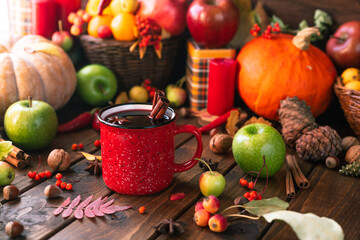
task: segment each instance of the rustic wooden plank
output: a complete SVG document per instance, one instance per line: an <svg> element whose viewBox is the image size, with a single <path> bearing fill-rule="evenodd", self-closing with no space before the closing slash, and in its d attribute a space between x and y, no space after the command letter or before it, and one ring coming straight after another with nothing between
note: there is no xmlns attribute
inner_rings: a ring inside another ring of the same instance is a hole
<svg viewBox="0 0 360 240"><path fill-rule="evenodd" d="M270 16L274 14L281 18L285 23L290 25L295 28L297 28L299 23L304 19L306 19L310 26L313 24L313 17L315 9L321 9L329 13L330 15L336 23L338 25L347 21L357 20L358 22L360 19L360 2L356 0L342 0L341 2L337 0L319 0L315 1L309 0L293 1L275 0L267 1L261 1L266 9ZM253 3L258 1L252 0Z"/></svg>
<svg viewBox="0 0 360 240"><path fill-rule="evenodd" d="M312 182L318 183L312 187L312 191L304 191L291 203L290 210L297 211L303 213L307 213L311 212L320 216L330 218L338 222L342 227L344 231L346 239L360 239L360 225L357 220L360 215L360 179L355 177L348 177L342 176L334 170L329 170L322 164L318 164L308 179ZM289 226L281 222L276 222L270 229L265 236L264 239L292 239L297 238Z"/></svg>
<svg viewBox="0 0 360 240"><path fill-rule="evenodd" d="M263 231L267 231L268 225L265 220L256 221L243 219L232 223L226 231L220 234L212 232L207 228L198 227L193 221L195 203L177 220L188 224L185 233L175 238L178 239L248 239L257 239L261 236ZM244 172L237 165L225 176L226 180L226 187L223 193L219 198L221 203L221 207L220 212L230 206L234 205L234 200L237 196L241 196L249 190L239 185L239 179L244 176ZM286 165L284 164L281 170L274 176L269 179L268 187L263 196L264 198L278 197L286 201L285 185ZM309 162L301 162L300 165L304 173L307 174L312 171L314 165ZM265 184L266 180L260 178L255 189L259 192L261 192ZM158 239L172 239L172 236L160 235ZM298 192L306 191L310 192L312 190L298 190ZM236 213L236 211L234 212L229 211L229 213ZM312 181L311 184L315 184Z"/></svg>
<svg viewBox="0 0 360 240"><path fill-rule="evenodd" d="M196 166L185 173L176 174L173 182L171 186L162 192L148 196L130 196L115 194L112 196L117 204L130 203L133 205L134 209L125 213L119 218L107 218L103 221L93 221L86 219L82 222L76 221L71 224L55 235L50 239L62 239L72 237L72 239L84 239L90 232L92 237L101 237L110 239L119 236L120 232L123 239L144 239L153 238L158 235L153 227L164 218L177 218L189 207L195 203L200 196L200 192L198 188L198 179L202 171L198 166ZM209 136L204 134L203 140L206 147L203 156L221 162L219 172L225 173L235 165L234 160L230 156L217 155L211 152L208 148ZM192 140L177 150L176 155L182 159L187 159L192 156L196 146L194 138ZM176 192L184 192L187 196L181 200L175 201L169 201L169 195ZM141 206L146 206L146 214L140 214L136 211ZM92 230L96 228L96 233Z"/></svg>

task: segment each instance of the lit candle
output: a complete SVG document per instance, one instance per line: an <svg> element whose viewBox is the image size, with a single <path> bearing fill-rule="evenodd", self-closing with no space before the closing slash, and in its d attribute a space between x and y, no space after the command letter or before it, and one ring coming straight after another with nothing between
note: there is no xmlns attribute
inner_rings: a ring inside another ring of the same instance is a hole
<svg viewBox="0 0 360 240"><path fill-rule="evenodd" d="M32 0L32 34L40 35L49 39L56 30L56 22L55 9L55 5L53 0Z"/></svg>
<svg viewBox="0 0 360 240"><path fill-rule="evenodd" d="M235 81L236 67L236 61L232 59L227 59L218 58L210 60L209 67L208 95L207 98L207 109L210 114L215 115L221 115L233 108L234 102Z"/></svg>
<svg viewBox="0 0 360 240"><path fill-rule="evenodd" d="M67 19L69 14L72 12L75 12L81 8L81 0L55 0L57 16L57 20L61 20L62 22L63 30L70 30L71 26Z"/></svg>

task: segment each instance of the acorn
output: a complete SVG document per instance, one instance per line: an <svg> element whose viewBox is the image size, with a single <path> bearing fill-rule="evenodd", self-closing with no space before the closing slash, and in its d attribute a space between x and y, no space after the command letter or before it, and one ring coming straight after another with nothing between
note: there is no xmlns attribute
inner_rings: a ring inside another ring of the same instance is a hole
<svg viewBox="0 0 360 240"><path fill-rule="evenodd" d="M6 234L11 238L14 238L18 236L23 232L24 228L22 224L16 221L11 221L6 224L5 229Z"/></svg>
<svg viewBox="0 0 360 240"><path fill-rule="evenodd" d="M3 188L3 195L4 199L8 200L12 200L18 197L20 191L19 190L15 185L8 185Z"/></svg>
<svg viewBox="0 0 360 240"><path fill-rule="evenodd" d="M340 166L340 161L338 157L334 156L328 156L325 161L325 165L329 168L331 169L336 168Z"/></svg>

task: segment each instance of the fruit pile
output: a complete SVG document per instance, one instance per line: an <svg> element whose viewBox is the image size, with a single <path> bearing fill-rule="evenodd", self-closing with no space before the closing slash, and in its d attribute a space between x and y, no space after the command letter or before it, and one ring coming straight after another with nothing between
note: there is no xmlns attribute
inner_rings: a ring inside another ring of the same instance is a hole
<svg viewBox="0 0 360 240"><path fill-rule="evenodd" d="M345 88L353 90L360 91L360 69L356 68L347 68L346 71L345 69L341 75L341 79L342 83L345 87Z"/></svg>
<svg viewBox="0 0 360 240"><path fill-rule="evenodd" d="M193 219L198 226L203 227L209 226L209 229L214 232L222 232L226 230L228 225L226 217L221 214L216 214L215 213L220 209L220 202L218 198L212 195L206 197L202 202L198 202L195 207L195 213ZM211 216L211 214L214 214L216 215Z"/></svg>

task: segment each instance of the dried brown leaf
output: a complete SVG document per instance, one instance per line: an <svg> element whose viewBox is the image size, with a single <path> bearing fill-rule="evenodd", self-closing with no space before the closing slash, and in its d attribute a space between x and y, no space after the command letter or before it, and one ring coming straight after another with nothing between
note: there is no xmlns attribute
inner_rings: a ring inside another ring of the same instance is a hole
<svg viewBox="0 0 360 240"><path fill-rule="evenodd" d="M239 129L237 125L240 119L240 111L238 110L232 110L230 113L230 115L227 120L226 127L225 125L226 131L227 131L229 135L233 137Z"/></svg>
<svg viewBox="0 0 360 240"><path fill-rule="evenodd" d="M272 123L268 121L261 117L258 118L254 116L252 117L244 123L244 126L255 123L261 123L271 126L272 124Z"/></svg>
<svg viewBox="0 0 360 240"><path fill-rule="evenodd" d="M101 156L93 155L85 152L81 152L86 159L90 161L94 161L95 159L95 158L99 160L100 162L101 160Z"/></svg>

